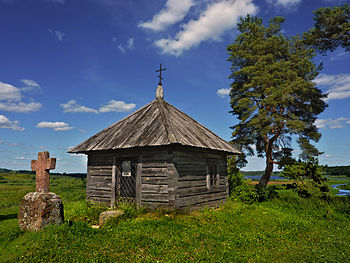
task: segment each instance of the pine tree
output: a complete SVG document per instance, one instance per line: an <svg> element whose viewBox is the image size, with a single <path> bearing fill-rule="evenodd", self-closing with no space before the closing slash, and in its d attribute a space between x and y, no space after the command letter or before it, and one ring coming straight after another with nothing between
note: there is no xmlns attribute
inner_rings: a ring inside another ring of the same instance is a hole
<svg viewBox="0 0 350 263"><path fill-rule="evenodd" d="M338 46L343 47L346 51L350 51L350 5L345 4L341 6L329 7L320 8L314 11L314 27L307 32L304 33L304 36L306 44L311 45L321 53L325 54L328 51L334 51Z"/></svg>
<svg viewBox="0 0 350 263"><path fill-rule="evenodd" d="M238 24L239 33L232 44L227 47L232 74L228 77L233 80L230 93L231 113L237 116L239 123L232 127L233 131L232 135L234 144L250 155L255 154L251 146L255 145L258 156L267 158L265 172L257 186L266 187L273 170L273 164L277 163L273 156L280 156L284 149L291 147L291 138L296 139L302 151L301 157L316 156L320 153L309 140L317 142L321 136L315 124L316 116L325 110L327 104L322 100L327 97L316 86L312 81L316 78L321 67L317 67L312 61L314 50L304 44L300 36L288 38L281 33L281 24L285 21L281 16L271 19L268 26L264 26L261 18L249 16L242 18Z"/></svg>

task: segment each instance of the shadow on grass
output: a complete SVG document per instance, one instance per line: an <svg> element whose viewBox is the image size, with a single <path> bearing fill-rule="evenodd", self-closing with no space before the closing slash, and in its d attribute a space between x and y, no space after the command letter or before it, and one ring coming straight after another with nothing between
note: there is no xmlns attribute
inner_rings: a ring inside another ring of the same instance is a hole
<svg viewBox="0 0 350 263"><path fill-rule="evenodd" d="M0 215L0 221L3 221L4 220L17 218L17 214L9 214L7 215Z"/></svg>

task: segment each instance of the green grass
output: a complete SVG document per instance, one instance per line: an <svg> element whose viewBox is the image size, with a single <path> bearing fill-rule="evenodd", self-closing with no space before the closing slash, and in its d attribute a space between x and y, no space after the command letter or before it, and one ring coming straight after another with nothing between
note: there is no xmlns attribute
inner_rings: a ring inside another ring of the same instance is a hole
<svg viewBox="0 0 350 263"><path fill-rule="evenodd" d="M348 185L342 185L338 187L345 190L350 190L350 184L346 184Z"/></svg>
<svg viewBox="0 0 350 263"><path fill-rule="evenodd" d="M330 184L337 184L350 183L350 179L349 177L333 176L327 176L328 182Z"/></svg>
<svg viewBox="0 0 350 263"><path fill-rule="evenodd" d="M123 218L120 222L112 222L102 229L92 229L90 225L96 223L96 214L107 207L87 205L84 200L85 180L61 177L54 177L51 181L51 190L61 196L65 207L66 224L58 226L51 226L42 231L34 232L24 232L18 229L16 216L20 200L25 193L34 189L34 182L21 185L26 180L32 180L30 176L3 175L8 182L0 184L0 262L174 262L196 261L201 262L347 262L350 257L350 198L333 197L331 202L314 199L301 199L289 190L280 190L281 198L266 202L249 205L228 200L225 206L215 210L205 209L191 213L167 212L150 212Z"/></svg>

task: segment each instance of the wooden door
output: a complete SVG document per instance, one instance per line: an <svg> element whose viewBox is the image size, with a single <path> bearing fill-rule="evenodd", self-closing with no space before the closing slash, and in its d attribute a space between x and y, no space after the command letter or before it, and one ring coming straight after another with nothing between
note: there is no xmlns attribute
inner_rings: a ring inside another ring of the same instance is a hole
<svg viewBox="0 0 350 263"><path fill-rule="evenodd" d="M128 160L126 160L121 162L120 167L120 172L121 170L120 176L120 180L117 180L120 182L120 186L116 188L120 188L120 197L131 198L135 199L136 195L136 180L137 162Z"/></svg>

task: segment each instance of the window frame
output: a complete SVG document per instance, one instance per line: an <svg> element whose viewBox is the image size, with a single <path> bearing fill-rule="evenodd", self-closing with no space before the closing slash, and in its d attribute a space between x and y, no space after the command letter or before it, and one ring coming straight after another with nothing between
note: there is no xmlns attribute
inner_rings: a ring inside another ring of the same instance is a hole
<svg viewBox="0 0 350 263"><path fill-rule="evenodd" d="M206 166L207 172L206 181L208 190L217 188L219 186L220 182L220 178L219 169L218 170L219 166L218 164L214 162L209 162L211 163L207 163L207 168Z"/></svg>
<svg viewBox="0 0 350 263"><path fill-rule="evenodd" d="M132 161L130 160L122 160L121 163L121 176L126 177L131 177L132 175ZM124 165L123 167L123 163L129 163L129 172L127 173L123 171Z"/></svg>

